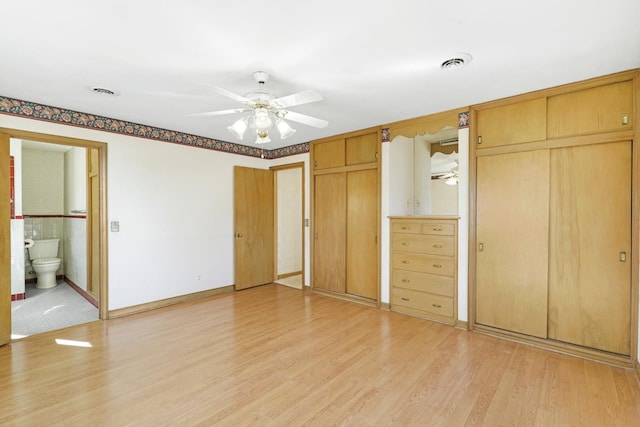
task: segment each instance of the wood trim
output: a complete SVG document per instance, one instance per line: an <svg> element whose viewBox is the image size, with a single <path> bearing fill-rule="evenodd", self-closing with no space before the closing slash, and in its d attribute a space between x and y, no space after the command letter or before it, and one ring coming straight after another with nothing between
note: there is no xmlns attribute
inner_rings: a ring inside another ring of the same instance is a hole
<svg viewBox="0 0 640 427"><path fill-rule="evenodd" d="M634 74L633 90L635 95L633 101L633 123L634 133L632 143L632 212L631 216L632 220L631 239L631 297L630 354L637 368L638 364L638 346L639 322L640 278L640 175L640 141L640 70Z"/></svg>
<svg viewBox="0 0 640 427"><path fill-rule="evenodd" d="M11 137L26 140L33 140L47 143L97 149L99 153L99 179L101 191L100 192L100 237L101 248L100 261L100 282L99 315L99 319L108 319L108 244L107 225L108 221L107 212L107 144L103 142L35 132L9 128L0 128L0 133L8 134Z"/></svg>
<svg viewBox="0 0 640 427"><path fill-rule="evenodd" d="M382 128L389 128L389 141L397 136L401 135L408 138L412 138L417 135L422 135L426 133L435 134L448 126L457 129L458 127L458 113L468 111L468 107L462 107L458 108L424 116L399 121L383 125Z"/></svg>
<svg viewBox="0 0 640 427"><path fill-rule="evenodd" d="M283 274L278 274L276 278L277 279L282 279L299 275L303 273L302 269L301 271L292 272Z"/></svg>
<svg viewBox="0 0 640 427"><path fill-rule="evenodd" d="M461 330L468 331L469 329L469 327L468 322L464 321L462 321L458 319L455 324L454 327Z"/></svg>
<svg viewBox="0 0 640 427"><path fill-rule="evenodd" d="M477 205L476 201L477 193L477 156L476 152L477 130L477 111L472 108L469 112L469 118L470 122L469 131L469 155L468 210L468 293L467 297L468 313L468 329L472 332L475 328L475 320L476 312L475 308L476 292L476 250L477 244L476 239L477 227L476 223Z"/></svg>
<svg viewBox="0 0 640 427"><path fill-rule="evenodd" d="M378 302L371 299L357 296L349 294L345 294L328 291L323 289L311 288L311 291L316 294L323 295L329 297L336 298L341 300L348 301L365 305L377 308L379 308Z"/></svg>
<svg viewBox="0 0 640 427"><path fill-rule="evenodd" d="M629 369L633 368L633 360L627 356L613 354L570 344L521 334L484 325L475 324L475 332L504 339L523 344L530 345L535 347L589 360Z"/></svg>
<svg viewBox="0 0 640 427"><path fill-rule="evenodd" d="M73 289L85 299L97 308L99 308L99 304L98 300L88 292L81 288L76 284L68 278L65 275L63 278L64 282L68 285Z"/></svg>
<svg viewBox="0 0 640 427"><path fill-rule="evenodd" d="M292 163L275 166L268 168L274 172L274 205L275 209L274 216L274 271L276 275L276 279L280 279L300 274L302 274L302 283L304 286L305 276L305 244L306 246L305 232L305 162L297 162L296 163ZM302 221L301 240L301 245L302 260L301 271L289 273L281 275L277 274L278 251L277 242L278 231L277 222L278 214L277 210L278 206L277 201L277 183L278 171L292 169L296 169L301 168L301 197L302 201L301 206L302 211L301 214Z"/></svg>
<svg viewBox="0 0 640 427"><path fill-rule="evenodd" d="M607 143L633 139L634 135L634 131L625 130L621 131L562 138L525 143L499 146L487 148L475 148L475 155L479 157L501 154L522 152L529 151L587 145L598 143Z"/></svg>
<svg viewBox="0 0 640 427"><path fill-rule="evenodd" d="M194 301L227 293L234 292L234 285L230 285L224 287L203 291L165 299L118 309L108 311L108 318L113 319L148 311L181 303Z"/></svg>
<svg viewBox="0 0 640 427"><path fill-rule="evenodd" d="M315 170L313 170L313 176L327 174L356 171L374 169L379 168L380 158L376 163L368 163L355 165L343 166L334 168L330 168Z"/></svg>
<svg viewBox="0 0 640 427"><path fill-rule="evenodd" d="M82 147L99 148L106 144L103 142L55 135L8 128L0 128L0 133L4 133L8 134L13 138L28 140L34 140L54 144Z"/></svg>

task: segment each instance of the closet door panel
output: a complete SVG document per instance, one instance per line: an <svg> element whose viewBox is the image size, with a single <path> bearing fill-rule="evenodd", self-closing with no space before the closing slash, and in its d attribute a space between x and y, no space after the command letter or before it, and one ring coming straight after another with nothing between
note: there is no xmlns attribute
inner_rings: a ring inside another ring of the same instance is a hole
<svg viewBox="0 0 640 427"><path fill-rule="evenodd" d="M551 159L549 308L549 338L616 353L628 355L630 350L631 253L631 142L622 142L565 148L552 150Z"/></svg>
<svg viewBox="0 0 640 427"><path fill-rule="evenodd" d="M346 263L345 258L346 212L346 173L335 173L334 174L320 175L315 176L315 195L314 206L315 214L314 265L313 272L314 288L341 293L346 291L345 282Z"/></svg>
<svg viewBox="0 0 640 427"><path fill-rule="evenodd" d="M378 257L377 252L377 216L378 172L376 168L368 170L347 172L347 287L347 293L368 298L377 299L377 294Z"/></svg>
<svg viewBox="0 0 640 427"><path fill-rule="evenodd" d="M477 180L476 319L477 323L544 338L547 334L547 302L549 178L549 150L540 150L527 152L477 157Z"/></svg>

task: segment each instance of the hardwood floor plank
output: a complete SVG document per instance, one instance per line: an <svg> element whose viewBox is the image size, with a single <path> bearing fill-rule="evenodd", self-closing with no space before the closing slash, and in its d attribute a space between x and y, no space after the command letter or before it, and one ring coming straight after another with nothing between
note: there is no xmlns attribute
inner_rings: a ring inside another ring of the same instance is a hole
<svg viewBox="0 0 640 427"><path fill-rule="evenodd" d="M87 324L34 336L0 348L0 425L17 426L66 425L139 426L173 425L268 426L309 425L400 426L515 425L520 426L595 425L640 426L640 390L634 372L461 330L446 325L278 285L268 285L106 321ZM90 348L57 345L55 338L90 342Z"/></svg>

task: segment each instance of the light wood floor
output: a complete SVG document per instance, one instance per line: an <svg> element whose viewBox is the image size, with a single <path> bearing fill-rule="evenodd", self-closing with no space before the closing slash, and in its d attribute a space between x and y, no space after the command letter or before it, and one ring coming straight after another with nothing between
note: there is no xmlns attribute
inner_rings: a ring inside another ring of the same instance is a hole
<svg viewBox="0 0 640 427"><path fill-rule="evenodd" d="M554 353L346 301L308 293L278 285L269 285L104 322L96 322L31 337L0 348L0 425L33 426L54 425L77 426L240 425L262 426L341 425L364 426L451 426L474 425L497 426L640 426L640 391L634 372ZM54 338L91 342L91 348L56 345Z"/></svg>

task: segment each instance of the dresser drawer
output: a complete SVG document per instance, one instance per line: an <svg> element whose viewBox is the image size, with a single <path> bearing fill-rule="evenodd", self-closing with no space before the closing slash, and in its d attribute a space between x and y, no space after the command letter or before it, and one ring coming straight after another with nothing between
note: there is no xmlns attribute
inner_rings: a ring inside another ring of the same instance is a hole
<svg viewBox="0 0 640 427"><path fill-rule="evenodd" d="M453 256L454 252L455 244L453 236L443 236L414 234L394 234L392 238L392 250L397 251L416 252L436 255L449 256Z"/></svg>
<svg viewBox="0 0 640 427"><path fill-rule="evenodd" d="M392 309L396 306L405 307L416 310L419 310L448 317L452 317L454 312L453 301L455 301L451 298L435 295L407 289L395 288L393 290L391 299Z"/></svg>
<svg viewBox="0 0 640 427"><path fill-rule="evenodd" d="M434 235L448 235L453 236L455 233L455 224L439 223L426 223L422 225L421 233L425 234Z"/></svg>
<svg viewBox="0 0 640 427"><path fill-rule="evenodd" d="M436 294L449 297L455 296L455 282L453 277L436 275L403 270L394 269L392 272L392 287L408 289Z"/></svg>
<svg viewBox="0 0 640 427"><path fill-rule="evenodd" d="M392 224L391 231L394 233L406 233L417 234L421 233L422 229L422 223L400 222L393 222Z"/></svg>
<svg viewBox="0 0 640 427"><path fill-rule="evenodd" d="M404 252L394 252L392 255L392 268L440 275L449 276L454 276L454 257L445 257L434 255Z"/></svg>

